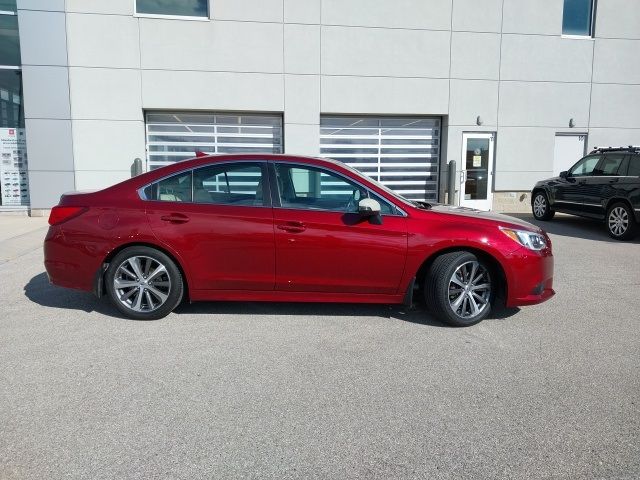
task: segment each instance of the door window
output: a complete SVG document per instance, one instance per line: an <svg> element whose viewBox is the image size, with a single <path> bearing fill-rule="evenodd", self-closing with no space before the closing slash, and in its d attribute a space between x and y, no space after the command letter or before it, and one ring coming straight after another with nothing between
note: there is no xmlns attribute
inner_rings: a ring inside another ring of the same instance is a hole
<svg viewBox="0 0 640 480"><path fill-rule="evenodd" d="M194 184L194 203L219 204L247 206L264 206L263 183L263 170L260 163L237 163L233 164L213 165L194 170L193 180Z"/></svg>
<svg viewBox="0 0 640 480"><path fill-rule="evenodd" d="M349 213L357 213L359 200L368 197L375 199L381 204L381 214L395 214L395 208L383 199L364 188L337 175L318 168L294 165L276 164L276 175L281 206L287 208L335 211Z"/></svg>
<svg viewBox="0 0 640 480"><path fill-rule="evenodd" d="M640 155L632 155L630 158L629 162L629 166L627 175L630 176L640 176Z"/></svg>
<svg viewBox="0 0 640 480"><path fill-rule="evenodd" d="M598 167L598 169L594 171L594 174L604 176L617 176L622 174L620 170L624 162L625 155L621 154L610 154L604 156L602 161Z"/></svg>
<svg viewBox="0 0 640 480"><path fill-rule="evenodd" d="M601 157L598 155L592 155L584 158L579 161L573 166L569 172L571 176L577 177L582 176L589 176L593 174L593 172Z"/></svg>
<svg viewBox="0 0 640 480"><path fill-rule="evenodd" d="M150 185L144 189L145 199L150 200L182 202L191 202L192 198L192 171L179 173L161 180Z"/></svg>

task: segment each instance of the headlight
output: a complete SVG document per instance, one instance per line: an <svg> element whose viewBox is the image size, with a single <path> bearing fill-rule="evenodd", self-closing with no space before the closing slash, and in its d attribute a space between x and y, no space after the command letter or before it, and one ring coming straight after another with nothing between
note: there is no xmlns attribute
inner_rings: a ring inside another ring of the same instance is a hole
<svg viewBox="0 0 640 480"><path fill-rule="evenodd" d="M548 246L544 236L537 233L524 230L517 230L508 228L500 227L500 230L506 235L518 243L531 250L538 251L542 250Z"/></svg>

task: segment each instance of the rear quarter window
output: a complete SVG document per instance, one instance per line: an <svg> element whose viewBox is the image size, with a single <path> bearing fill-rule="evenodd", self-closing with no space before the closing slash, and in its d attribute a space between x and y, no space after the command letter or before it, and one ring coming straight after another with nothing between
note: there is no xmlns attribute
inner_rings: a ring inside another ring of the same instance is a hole
<svg viewBox="0 0 640 480"><path fill-rule="evenodd" d="M628 176L640 176L640 155L632 155L630 158L628 173Z"/></svg>

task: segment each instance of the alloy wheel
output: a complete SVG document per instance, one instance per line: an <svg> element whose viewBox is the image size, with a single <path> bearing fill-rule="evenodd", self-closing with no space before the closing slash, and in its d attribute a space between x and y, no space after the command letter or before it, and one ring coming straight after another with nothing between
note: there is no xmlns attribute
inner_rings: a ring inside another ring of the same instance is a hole
<svg viewBox="0 0 640 480"><path fill-rule="evenodd" d="M120 264L116 271L113 281L113 287L119 301L126 307L136 312L151 312L158 309L167 301L171 288L171 281L166 266L156 259L146 256L132 256Z"/></svg>
<svg viewBox="0 0 640 480"><path fill-rule="evenodd" d="M536 216L537 217L543 217L545 214L547 207L546 198L542 195L537 195L534 200L533 209Z"/></svg>
<svg viewBox="0 0 640 480"><path fill-rule="evenodd" d="M613 235L618 236L624 235L627 230L629 226L629 216L625 208L620 206L613 208L609 214L608 221L609 229Z"/></svg>
<svg viewBox="0 0 640 480"><path fill-rule="evenodd" d="M481 315L490 304L492 286L489 271L481 264L477 261L469 261L459 266L454 272L450 279L448 290L450 307L456 315L462 318L468 319Z"/></svg>

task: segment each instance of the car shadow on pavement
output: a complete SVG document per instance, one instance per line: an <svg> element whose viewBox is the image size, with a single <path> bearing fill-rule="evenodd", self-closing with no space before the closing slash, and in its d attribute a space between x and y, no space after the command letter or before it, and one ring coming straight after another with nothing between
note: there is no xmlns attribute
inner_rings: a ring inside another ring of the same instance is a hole
<svg viewBox="0 0 640 480"><path fill-rule="evenodd" d="M449 327L429 312L423 301L418 301L410 307L399 305L372 304L317 303L253 302L199 302L193 303L183 302L173 312L178 315L216 315L285 316L317 316L332 317L355 316L370 316L395 319L419 325L438 327ZM44 272L33 277L24 287L25 297L41 306L98 313L107 316L129 320L118 312L106 298L99 299L91 293L58 287L50 284ZM497 306L487 319L505 319L517 313L520 309L507 309Z"/></svg>
<svg viewBox="0 0 640 480"><path fill-rule="evenodd" d="M90 293L81 291L57 287L49 283L46 273L43 272L33 277L24 287L24 292L26 297L33 302L45 307L49 307L83 311L88 313L94 311L101 314L112 317L123 318L115 308L105 299L99 299L94 295Z"/></svg>
<svg viewBox="0 0 640 480"><path fill-rule="evenodd" d="M538 226L550 234L612 243L640 243L640 236L634 240L624 242L611 238L608 234L604 222L592 219L569 215L557 214L552 221L538 221L529 213L511 213L506 215L508 215L528 222Z"/></svg>

